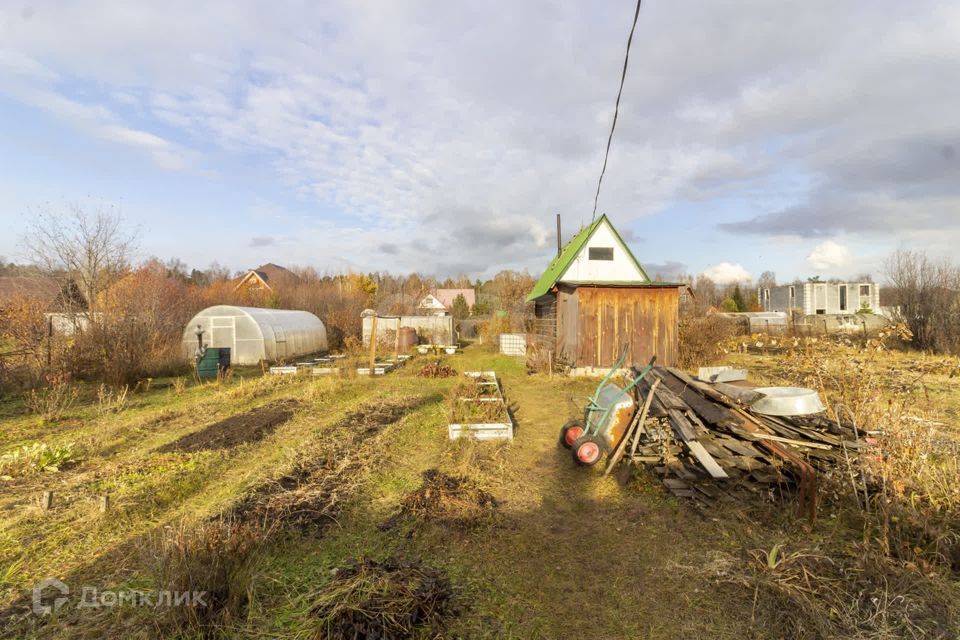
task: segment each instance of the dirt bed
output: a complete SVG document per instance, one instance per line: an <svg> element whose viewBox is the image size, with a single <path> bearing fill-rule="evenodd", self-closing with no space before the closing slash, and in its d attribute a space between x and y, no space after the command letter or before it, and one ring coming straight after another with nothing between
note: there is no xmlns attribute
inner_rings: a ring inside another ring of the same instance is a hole
<svg viewBox="0 0 960 640"><path fill-rule="evenodd" d="M199 431L188 434L157 449L161 453L190 453L204 450L225 449L234 447L240 444L259 441L271 433L280 425L292 418L295 408L300 404L295 400L287 399L271 403L246 413L235 415L213 424Z"/></svg>
<svg viewBox="0 0 960 640"><path fill-rule="evenodd" d="M332 430L346 429L354 434L352 439L331 438L331 447L319 455L315 454L296 463L291 471L277 480L264 484L237 504L233 511L234 515L242 521L255 522L272 527L277 526L297 529L304 533L316 533L334 520L345 502L357 487L363 474L377 454L377 447L372 439L385 427L398 421L411 410L423 402L423 398L396 398L368 402L348 414L333 426Z"/></svg>
<svg viewBox="0 0 960 640"><path fill-rule="evenodd" d="M375 435L385 426L396 422L405 415L423 403L425 399L418 397L408 397L369 401L347 414L332 427L332 429L345 429L353 433L353 440L356 444L367 438Z"/></svg>
<svg viewBox="0 0 960 640"><path fill-rule="evenodd" d="M450 581L443 572L415 563L390 558L382 562L370 560L358 561L337 570L334 577L326 587L315 595L310 615L316 620L317 636L333 640L367 638L394 640L418 637L441 637L446 621L455 614L453 592Z"/></svg>
<svg viewBox="0 0 960 640"><path fill-rule="evenodd" d="M491 494L478 487L475 482L466 477L449 475L435 469L431 469L423 472L423 482L417 489L404 497L397 513L379 526L381 530L390 530L405 521L421 522L432 521L458 528L467 528L476 524L489 515L500 505L497 499Z"/></svg>

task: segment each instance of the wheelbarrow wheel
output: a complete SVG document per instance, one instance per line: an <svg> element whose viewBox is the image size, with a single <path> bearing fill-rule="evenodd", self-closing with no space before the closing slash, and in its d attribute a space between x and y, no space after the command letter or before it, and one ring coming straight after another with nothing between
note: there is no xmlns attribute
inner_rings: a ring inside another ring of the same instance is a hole
<svg viewBox="0 0 960 640"><path fill-rule="evenodd" d="M585 432L585 426L582 419L572 419L564 424L560 431L559 441L562 446L569 449L573 446L574 442L582 436Z"/></svg>
<svg viewBox="0 0 960 640"><path fill-rule="evenodd" d="M571 448L572 455L574 460L578 465L585 466L593 466L601 459L604 449L604 443L599 437L592 435L584 435L575 441Z"/></svg>

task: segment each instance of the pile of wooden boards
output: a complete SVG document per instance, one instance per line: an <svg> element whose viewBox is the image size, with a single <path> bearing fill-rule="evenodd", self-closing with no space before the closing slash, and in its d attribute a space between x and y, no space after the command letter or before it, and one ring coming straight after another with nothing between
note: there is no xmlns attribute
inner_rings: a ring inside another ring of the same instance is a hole
<svg viewBox="0 0 960 640"><path fill-rule="evenodd" d="M674 495L693 498L705 504L738 498L737 491L766 492L775 488L799 489L799 511L812 518L816 510L817 474L832 468L845 470L867 444L851 425L839 424L822 414L798 417L774 417L751 412L749 406L759 395L750 389L723 383L707 383L677 369L656 366L639 385L640 393L646 399L654 382L659 378L651 404L650 420L637 431L638 441L630 462L646 464L662 476L665 485Z"/></svg>

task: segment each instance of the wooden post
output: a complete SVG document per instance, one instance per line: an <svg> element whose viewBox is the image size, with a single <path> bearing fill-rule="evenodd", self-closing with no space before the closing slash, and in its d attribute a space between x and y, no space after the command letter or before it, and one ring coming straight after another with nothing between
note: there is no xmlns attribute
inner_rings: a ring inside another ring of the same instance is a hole
<svg viewBox="0 0 960 640"><path fill-rule="evenodd" d="M553 359L553 351L549 349L547 353L548 367L548 377L552 379L553 367L552 361Z"/></svg>
<svg viewBox="0 0 960 640"><path fill-rule="evenodd" d="M100 508L100 513L106 513L109 509L109 495L102 495L99 502Z"/></svg>
<svg viewBox="0 0 960 640"><path fill-rule="evenodd" d="M370 340L369 367L369 374L371 377L375 375L375 365L377 330L377 317L375 314L372 318L372 322Z"/></svg>
<svg viewBox="0 0 960 640"><path fill-rule="evenodd" d="M400 341L399 337L400 323L400 316L397 316L396 321L395 340L394 359L397 365L399 365L399 347Z"/></svg>
<svg viewBox="0 0 960 640"><path fill-rule="evenodd" d="M53 491L44 491L42 495L41 502L41 507L45 512L51 509L53 505Z"/></svg>
<svg viewBox="0 0 960 640"><path fill-rule="evenodd" d="M53 327L53 317L52 315L48 317L47 338L47 367L50 367L52 364L52 349Z"/></svg>

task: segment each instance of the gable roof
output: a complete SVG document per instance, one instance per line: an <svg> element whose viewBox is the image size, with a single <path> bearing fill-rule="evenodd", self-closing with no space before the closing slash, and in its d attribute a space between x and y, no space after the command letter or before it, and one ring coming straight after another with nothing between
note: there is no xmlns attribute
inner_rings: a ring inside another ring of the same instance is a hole
<svg viewBox="0 0 960 640"><path fill-rule="evenodd" d="M650 282L650 279L616 229L610 222L604 213L589 225L581 229L563 248L558 256L553 259L526 299L527 303L547 294L561 278L582 250L590 238L601 224L605 223L625 250L626 254L646 280L631 284L639 285Z"/></svg>
<svg viewBox="0 0 960 640"><path fill-rule="evenodd" d="M239 288L244 283L252 278L256 278L267 288L272 290L275 285L284 283L289 284L295 283L299 281L299 277L291 271L281 266L271 263L267 263L255 269L249 271L245 274L237 279L235 288Z"/></svg>
<svg viewBox="0 0 960 640"><path fill-rule="evenodd" d="M73 280L61 281L56 278L44 276L8 276L0 278L0 308L19 297L25 297L39 300L48 305L51 310L86 308L86 300Z"/></svg>
<svg viewBox="0 0 960 640"><path fill-rule="evenodd" d="M461 289L436 289L436 297L447 309L451 309L454 302L458 295L463 295L466 302L471 308L476 303L475 294L475 290L472 288L465 288Z"/></svg>

